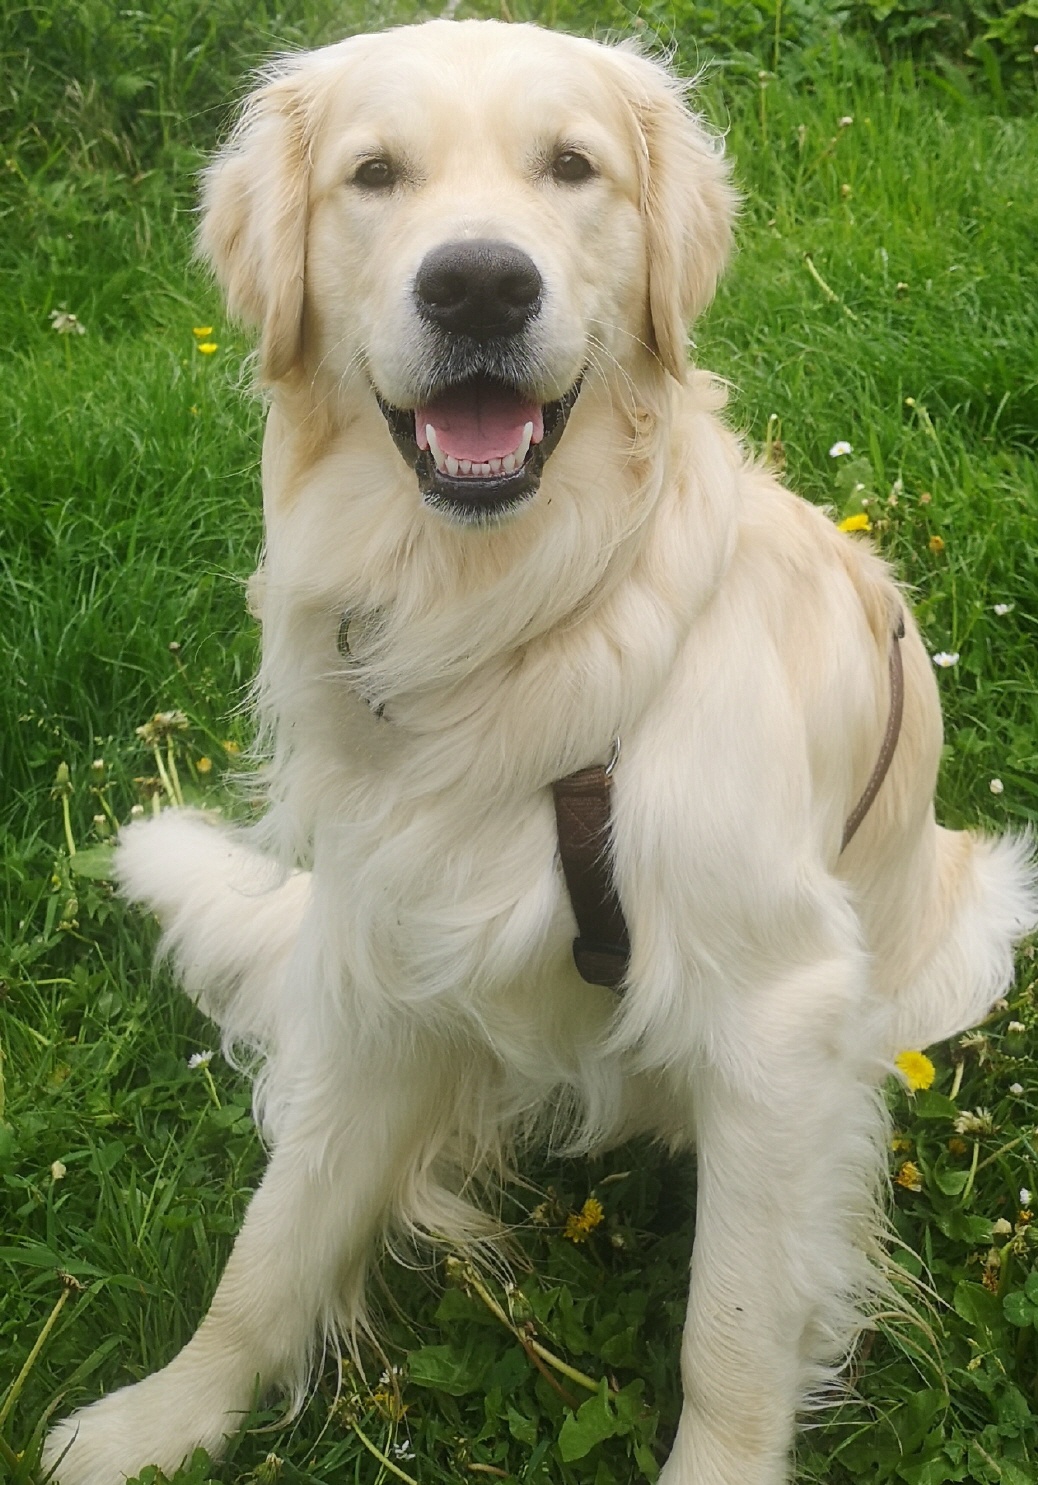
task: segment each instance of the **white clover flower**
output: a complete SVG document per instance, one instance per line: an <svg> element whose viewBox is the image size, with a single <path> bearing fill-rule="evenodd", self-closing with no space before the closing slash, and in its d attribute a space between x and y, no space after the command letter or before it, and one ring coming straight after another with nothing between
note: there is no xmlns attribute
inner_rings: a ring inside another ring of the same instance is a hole
<svg viewBox="0 0 1038 1485"><path fill-rule="evenodd" d="M932 655L932 660L935 665L941 668L949 668L955 665L958 661L960 657L959 652L939 652Z"/></svg>
<svg viewBox="0 0 1038 1485"><path fill-rule="evenodd" d="M131 808L130 812L131 818L140 818L144 813L144 806L140 804L134 804Z"/></svg>
<svg viewBox="0 0 1038 1485"><path fill-rule="evenodd" d="M1006 1218L999 1218L992 1224L992 1234L999 1236L1009 1236L1013 1230L1012 1224Z"/></svg>
<svg viewBox="0 0 1038 1485"><path fill-rule="evenodd" d="M207 1067L215 1054L212 1050L205 1050L192 1054L188 1059L187 1064L190 1069L196 1069L200 1067Z"/></svg>
<svg viewBox="0 0 1038 1485"><path fill-rule="evenodd" d="M63 1161L57 1160L52 1163L50 1170L52 1180L56 1182L64 1178L67 1173L67 1168Z"/></svg>
<svg viewBox="0 0 1038 1485"><path fill-rule="evenodd" d="M845 440L839 440L830 447L829 452L830 457L836 458L852 453L852 447L850 443Z"/></svg>
<svg viewBox="0 0 1038 1485"><path fill-rule="evenodd" d="M854 121L854 117L850 115L844 115L838 121L838 127L842 129L853 125Z"/></svg>
<svg viewBox="0 0 1038 1485"><path fill-rule="evenodd" d="M86 334L86 328L78 319L76 315L63 309L55 309L50 312L49 317L52 329L59 334L69 334L82 335Z"/></svg>
<svg viewBox="0 0 1038 1485"><path fill-rule="evenodd" d="M1030 1190L1025 1187L1021 1187L1019 1193L1019 1200L1021 1208L1026 1208L1030 1206L1032 1194Z"/></svg>
<svg viewBox="0 0 1038 1485"><path fill-rule="evenodd" d="M1022 1034L1026 1032L1026 1025L1017 1019L1008 1023L1007 1028L1007 1032L1014 1034Z"/></svg>
<svg viewBox="0 0 1038 1485"><path fill-rule="evenodd" d="M1002 779L995 777L989 781L989 790L994 795L1001 795L1004 791L1004 785Z"/></svg>
<svg viewBox="0 0 1038 1485"><path fill-rule="evenodd" d="M1017 1098L1022 1095L1024 1091L1023 1087L1019 1082L1015 1082L1009 1086L1009 1093Z"/></svg>
<svg viewBox="0 0 1038 1485"><path fill-rule="evenodd" d="M1006 603L998 603L993 606L993 611L996 616L1002 617L1012 611L1015 606L1013 603Z"/></svg>

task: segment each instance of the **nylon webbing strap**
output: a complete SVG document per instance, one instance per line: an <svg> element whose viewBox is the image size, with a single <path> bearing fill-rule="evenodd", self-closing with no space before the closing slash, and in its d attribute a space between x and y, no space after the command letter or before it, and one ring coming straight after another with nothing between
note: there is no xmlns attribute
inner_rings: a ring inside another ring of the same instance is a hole
<svg viewBox="0 0 1038 1485"><path fill-rule="evenodd" d="M619 989L626 973L629 957L629 939L626 921L615 889L610 855L611 781L604 765L591 766L554 782L553 790L560 858L579 933L573 945L574 963L585 982Z"/></svg>

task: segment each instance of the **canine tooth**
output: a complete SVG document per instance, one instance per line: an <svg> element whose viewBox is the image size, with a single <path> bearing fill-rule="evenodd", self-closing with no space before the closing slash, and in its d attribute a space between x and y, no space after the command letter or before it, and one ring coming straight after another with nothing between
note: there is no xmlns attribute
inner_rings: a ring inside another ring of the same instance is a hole
<svg viewBox="0 0 1038 1485"><path fill-rule="evenodd" d="M459 470L462 475L469 475L472 470L472 462L467 459L460 459L458 462L459 466Z"/></svg>
<svg viewBox="0 0 1038 1485"><path fill-rule="evenodd" d="M430 424L426 424L426 434L429 444L429 448L433 455L437 468L441 473L446 471L446 458L439 444L434 427Z"/></svg>
<svg viewBox="0 0 1038 1485"><path fill-rule="evenodd" d="M446 455L446 469L448 474L453 477L456 477L459 471L459 461L451 455Z"/></svg>
<svg viewBox="0 0 1038 1485"><path fill-rule="evenodd" d="M522 437L514 455L515 459L516 467L522 465L525 460L529 450L533 432L533 422L527 422L524 426Z"/></svg>
<svg viewBox="0 0 1038 1485"><path fill-rule="evenodd" d="M514 454L507 454L502 460L502 466L503 472L508 473L514 472L516 465L516 460Z"/></svg>

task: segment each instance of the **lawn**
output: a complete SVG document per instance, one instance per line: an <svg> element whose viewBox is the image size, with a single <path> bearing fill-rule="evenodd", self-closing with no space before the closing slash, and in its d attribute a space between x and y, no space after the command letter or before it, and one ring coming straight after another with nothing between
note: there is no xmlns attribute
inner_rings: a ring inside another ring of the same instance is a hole
<svg viewBox="0 0 1038 1485"><path fill-rule="evenodd" d="M0 562L2 851L7 882L0 950L0 1478L29 1482L45 1419L164 1364L196 1327L263 1166L246 1079L214 1055L214 1031L150 964L155 928L112 899L104 854L116 823L184 798L247 813L235 783L251 742L246 693L258 642L243 596L259 547L259 405L249 391L248 344L190 258L195 175L254 65L271 51L414 15L414 7L198 3L128 12L96 0L53 14L0 0L1 134L0 299ZM905 580L937 664L948 733L938 801L945 822L1019 828L1038 819L1038 127L1027 7L924 9L833 4L598 7L560 2L514 13L580 29L626 28L674 47L686 71L702 66L701 106L727 138L745 196L737 259L697 333L696 357L731 383L730 420L808 497L868 521L873 539ZM415 1253L384 1261L376 1286L380 1342L338 1376L333 1357L297 1420L268 1407L220 1465L199 1457L178 1481L514 1481L599 1485L654 1479L677 1417L677 1351L694 1206L694 1167L631 1147L591 1165L531 1158L530 1183L504 1191L511 1275L477 1276L460 1260ZM798 1481L1034 1485L1038 1475L1038 1191L1038 967L1025 947L1014 996L977 1032L931 1051L936 1080L912 1095L892 1083L894 1253L918 1319L882 1317L855 1357L845 1393L811 1420L798 1445ZM167 728L137 731L159 711L178 714Z"/></svg>

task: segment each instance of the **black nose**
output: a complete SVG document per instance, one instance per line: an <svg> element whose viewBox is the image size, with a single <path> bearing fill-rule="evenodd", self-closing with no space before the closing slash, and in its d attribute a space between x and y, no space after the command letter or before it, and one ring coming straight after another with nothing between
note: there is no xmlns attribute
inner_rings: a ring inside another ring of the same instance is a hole
<svg viewBox="0 0 1038 1485"><path fill-rule="evenodd" d="M430 251L422 261L415 282L415 293L420 313L448 331L466 334L478 339L515 334L526 325L539 309L543 283L535 264L526 253L504 242L479 239L446 243Z"/></svg>

